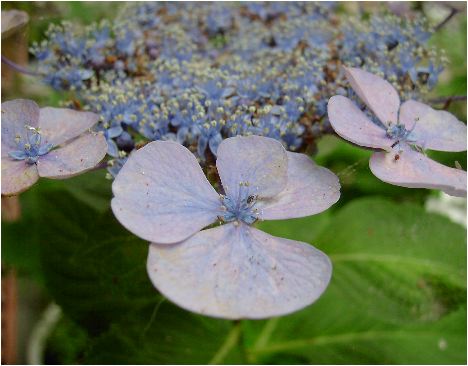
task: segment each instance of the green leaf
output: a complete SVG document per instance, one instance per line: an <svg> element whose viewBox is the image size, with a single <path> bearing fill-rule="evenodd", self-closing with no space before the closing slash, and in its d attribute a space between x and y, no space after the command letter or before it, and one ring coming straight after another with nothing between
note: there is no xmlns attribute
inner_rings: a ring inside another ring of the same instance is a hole
<svg viewBox="0 0 468 366"><path fill-rule="evenodd" d="M101 169L102 170L92 171L65 181L63 181L63 188L73 195L77 199L90 206L94 209L101 212L108 210L110 207L110 201L112 197L111 186L112 181L105 178L106 171Z"/></svg>
<svg viewBox="0 0 468 366"><path fill-rule="evenodd" d="M96 340L89 352L88 356L85 360L85 364L208 364L231 363L236 364L243 363L243 357L239 347L241 339L241 324L230 321L205 317L187 312L166 301L155 307L153 316L143 323L132 320L125 324L114 325L111 329Z"/></svg>
<svg viewBox="0 0 468 366"><path fill-rule="evenodd" d="M431 190L423 189L409 189L389 184L380 180L371 173L369 166L369 160L373 153L373 151L354 145L335 136L325 136L318 142L318 154L313 158L318 164L326 167L337 175L340 181L342 194L340 199L336 205L340 207L358 197L373 195L382 195L393 198L400 201L408 201L418 203L422 203Z"/></svg>
<svg viewBox="0 0 468 366"><path fill-rule="evenodd" d="M262 221L256 224L257 228L266 232L272 235L299 241L308 242L314 244L316 239L322 230L329 224L332 219L331 211L328 210L319 214L308 217L288 220L282 220Z"/></svg>
<svg viewBox="0 0 468 366"><path fill-rule="evenodd" d="M87 346L88 338L86 331L68 318L66 317L62 317L57 324L48 338L44 358L44 364L50 365L53 364L80 364Z"/></svg>
<svg viewBox="0 0 468 366"><path fill-rule="evenodd" d="M378 198L356 200L339 210L336 215L324 214L296 220L261 223L260 227L275 234L310 242L331 256L334 267L332 281L324 296L312 306L289 316L260 321L233 322L205 317L187 312L160 297L148 280L145 267L147 244L126 231L113 217L111 212L100 213L66 192L50 192L41 196L41 205L49 213L41 226L41 249L47 287L66 313L91 333L84 363L162 363L180 364L233 363L352 363L466 363L466 262L465 229L438 215L429 214L414 204L397 204Z"/></svg>
<svg viewBox="0 0 468 366"><path fill-rule="evenodd" d="M152 286L146 271L146 262L148 243L131 234L118 223L111 212L99 212L83 202L67 191L44 191L40 198L41 209L47 212L40 225L41 255L47 289L66 314L90 333L92 347L87 353L90 363L207 363L214 360L232 360L235 364L241 361L238 345L241 337L240 324L235 325L230 321L212 319L187 312L164 300ZM68 350L55 346L56 354L68 354Z"/></svg>
<svg viewBox="0 0 468 366"><path fill-rule="evenodd" d="M463 228L438 215L428 214L419 207L411 204L394 204L382 199L360 199L344 207L313 242L331 257L334 267L331 284L321 299L310 307L289 316L258 322L243 322L249 361L257 363L310 363L323 364L348 363L352 364L383 363L444 363L449 364L466 363L466 234Z"/></svg>
<svg viewBox="0 0 468 366"><path fill-rule="evenodd" d="M105 179L105 174L102 170L87 173L64 181L58 180L42 179L35 185L19 196L21 215L18 221L12 222L2 221L2 262L15 268L22 274L32 275L37 281L42 281L42 268L39 256L39 237L42 230L40 222L43 218L47 221L49 213L43 203L43 195L57 190L61 192L66 191L74 198L90 206L96 211L103 212L109 209L111 196L111 182Z"/></svg>
<svg viewBox="0 0 468 366"><path fill-rule="evenodd" d="M107 328L111 322L125 318L133 312L138 315L139 310L147 305L155 304L161 298L151 285L146 274L146 260L148 243L134 236L121 226L110 211L100 212L78 200L67 191L49 191L42 194L40 198L41 209L48 214L42 216L40 231L41 257L47 288L58 303L71 318L88 328L91 333L97 333Z"/></svg>
<svg viewBox="0 0 468 366"><path fill-rule="evenodd" d="M41 267L39 257L39 250L38 219L40 212L38 198L35 190L31 190L22 194L19 198L19 202L21 209L21 215L18 221L12 222L8 222L2 221L2 263L14 267L21 274L28 274L40 280L41 276Z"/></svg>

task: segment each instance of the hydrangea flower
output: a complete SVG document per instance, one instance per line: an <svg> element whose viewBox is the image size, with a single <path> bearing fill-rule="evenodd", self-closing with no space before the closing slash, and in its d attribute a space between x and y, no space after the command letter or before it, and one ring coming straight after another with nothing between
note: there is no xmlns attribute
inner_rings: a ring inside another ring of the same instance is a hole
<svg viewBox="0 0 468 366"><path fill-rule="evenodd" d="M317 165L305 155L286 151L279 141L259 136L238 136L223 140L219 146L216 164L224 191L220 196L207 180L194 155L180 144L170 141L156 141L133 153L120 171L112 186L114 195L111 205L116 218L131 232L151 242L147 264L148 274L155 287L170 300L188 310L207 315L232 319L247 318L262 318L287 314L313 303L324 291L330 280L332 268L327 256L309 244L271 236L251 226L258 220L270 220L294 218L316 214L328 208L338 200L340 188L338 178L330 171ZM200 230L220 220L225 225Z"/></svg>
<svg viewBox="0 0 468 366"><path fill-rule="evenodd" d="M357 95L377 117L381 124L374 123L349 99L343 96L333 96L328 103L328 115L332 126L337 134L347 140L362 146L386 150L374 153L370 160L370 169L378 178L388 183L409 188L422 188L439 189L451 195L466 197L466 172L460 169L450 168L432 160L422 153L423 149L458 152L466 150L467 143L466 132L466 125L451 114L445 111L438 111L420 102L409 100L400 105L400 99L398 93L386 80L365 71L354 68L345 68L346 76Z"/></svg>
<svg viewBox="0 0 468 366"><path fill-rule="evenodd" d="M165 2L153 3L128 2L111 21L101 21L84 27L72 23L52 24L40 44L33 44L31 51L37 58L37 72L46 83L59 90L73 90L74 101L82 102L83 108L100 115L100 128L105 131L120 125L124 131L117 137L118 128L107 132L110 156L117 157L120 151L130 152L140 138L146 141L176 138L208 164L223 139L236 135L254 134L278 139L288 150L301 151L314 148L319 136L330 131L327 127L326 105L330 96L341 93L346 82L338 67L342 64L359 67L379 75L392 83L402 97L416 99L434 85L445 63L443 54L427 44L429 33L423 18L401 19L395 16L374 13L369 19L334 13L332 9L337 3L307 2L224 3L208 2L202 4ZM281 106L282 112L269 114L266 110L272 106Z"/></svg>
<svg viewBox="0 0 468 366"><path fill-rule="evenodd" d="M106 155L107 145L103 135L90 132L86 132L98 121L98 115L88 112L80 112L68 109L54 108L48 107L40 108L34 101L18 99L5 102L1 104L2 122L1 127L2 137L1 159L2 169L2 195L11 195L20 193L30 187L41 177L56 179L63 179L74 176L92 168Z"/></svg>

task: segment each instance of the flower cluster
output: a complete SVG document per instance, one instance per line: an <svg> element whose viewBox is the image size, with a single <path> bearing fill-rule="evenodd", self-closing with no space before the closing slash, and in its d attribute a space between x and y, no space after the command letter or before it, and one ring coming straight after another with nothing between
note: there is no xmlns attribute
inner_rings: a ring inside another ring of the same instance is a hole
<svg viewBox="0 0 468 366"><path fill-rule="evenodd" d="M391 80L403 99L423 93L435 83L442 66L441 58L425 45L430 34L421 20L405 20L389 15L374 15L368 21L358 17L341 19L333 9L338 3L291 2L197 3L146 2L128 4L112 23L105 21L82 28L69 23L50 27L45 41L32 47L38 62L38 70L48 84L58 89L75 91L74 97L88 110L100 115L98 130L104 131L109 146L108 155L123 160L139 141L168 140L178 141L196 152L201 160L212 161L222 140L232 136L253 134L274 138L291 151L302 151L327 129L326 105L330 95L343 94L356 99L346 83L340 65L357 66Z"/></svg>

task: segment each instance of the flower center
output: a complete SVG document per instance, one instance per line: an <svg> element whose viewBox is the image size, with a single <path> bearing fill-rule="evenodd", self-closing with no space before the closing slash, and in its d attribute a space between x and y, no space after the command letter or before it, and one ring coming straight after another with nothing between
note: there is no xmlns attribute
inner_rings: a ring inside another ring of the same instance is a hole
<svg viewBox="0 0 468 366"><path fill-rule="evenodd" d="M252 224L258 220L259 211L255 207L258 196L250 193L248 182L239 182L239 191L237 199L227 196L221 196L223 210L226 212L221 217L222 220L226 222L237 221L242 221L247 224Z"/></svg>
<svg viewBox="0 0 468 366"><path fill-rule="evenodd" d="M407 141L412 142L413 140L411 134L412 130L407 130L403 124L398 123L394 125L390 124L386 131L386 134L389 138L400 141Z"/></svg>
<svg viewBox="0 0 468 366"><path fill-rule="evenodd" d="M49 143L45 144L41 143L42 138L39 129L29 126L25 126L26 130L26 139L18 134L15 138L15 142L18 149L13 151L9 152L10 157L16 160L25 160L26 163L31 164L36 163L39 157L48 153L53 147L53 145Z"/></svg>

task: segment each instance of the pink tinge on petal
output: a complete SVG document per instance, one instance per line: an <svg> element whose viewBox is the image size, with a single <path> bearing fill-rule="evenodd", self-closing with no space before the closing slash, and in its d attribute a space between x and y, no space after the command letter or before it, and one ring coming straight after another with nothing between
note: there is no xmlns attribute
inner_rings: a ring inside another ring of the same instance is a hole
<svg viewBox="0 0 468 366"><path fill-rule="evenodd" d="M343 138L355 144L366 147L390 150L393 140L386 136L386 130L376 125L358 108L352 100L342 96L333 96L328 103L328 116L331 124L336 133Z"/></svg>
<svg viewBox="0 0 468 366"><path fill-rule="evenodd" d="M8 157L2 157L1 162L1 187L2 195L13 195L18 194L24 191L34 184L39 178L36 165L35 164L29 165L23 160L13 160Z"/></svg>
<svg viewBox="0 0 468 366"><path fill-rule="evenodd" d="M400 105L400 99L398 93L389 82L369 72L356 68L350 68L344 67L345 74L353 89L366 105L370 108L383 124L388 125L391 123L396 124L398 120L398 112Z"/></svg>
<svg viewBox="0 0 468 366"><path fill-rule="evenodd" d="M23 142L28 142L27 135L27 130L25 126L36 127L38 126L40 108L34 101L21 99L18 99L2 103L1 108L1 127L2 157L7 156L9 151L17 150L17 146L14 139L19 135Z"/></svg>
<svg viewBox="0 0 468 366"><path fill-rule="evenodd" d="M228 224L216 228L205 230L180 243L169 246L151 244L147 264L147 270L150 278L156 288L171 301L190 311L210 316L231 319L258 319L284 315L308 306L318 299L327 287L331 277L332 265L327 256L309 244L275 237L243 224Z"/></svg>
<svg viewBox="0 0 468 366"><path fill-rule="evenodd" d="M303 154L288 152L288 180L286 188L279 194L270 199L263 202L259 201L260 219L267 220L286 219L307 216L319 213L325 210L337 202L340 196L340 185L338 177L328 169L318 166L307 156Z"/></svg>
<svg viewBox="0 0 468 366"><path fill-rule="evenodd" d="M378 152L373 154L370 160L370 168L374 175L385 182L396 185L411 188L425 188L442 190L449 194L449 192L458 192L457 195L466 195L466 172L462 170L447 167L427 157L422 153L412 150L408 145L404 144L400 148L396 148L390 153Z"/></svg>
<svg viewBox="0 0 468 366"><path fill-rule="evenodd" d="M114 213L117 218L129 231L146 240L164 244L174 243L185 239L212 223L222 214L220 197L209 183L195 157L189 150L177 143L169 141L155 141L136 151L131 155L117 176L112 186L114 197L111 204Z"/></svg>
<svg viewBox="0 0 468 366"><path fill-rule="evenodd" d="M224 140L219 146L217 153L218 156L216 164L226 194L235 200L239 197L241 186L246 184L249 188L249 192L262 198L267 197L271 197L279 193L286 187L287 179L287 158L285 149L278 141L270 138L258 136L238 136Z"/></svg>
<svg viewBox="0 0 468 366"><path fill-rule="evenodd" d="M54 145L58 145L77 137L92 127L98 122L99 117L96 113L77 111L69 109L46 107L40 109L39 125L43 137L43 141Z"/></svg>
<svg viewBox="0 0 468 366"><path fill-rule="evenodd" d="M448 112L435 110L425 104L410 100L402 104L400 111L400 123L404 124L407 130L411 130L411 137L414 138L416 144L424 149L428 149L444 151L452 151L454 152L467 150L467 129L466 124L458 120L455 116Z"/></svg>
<svg viewBox="0 0 468 366"><path fill-rule="evenodd" d="M80 137L57 149L51 151L47 154L39 157L37 164L38 170L40 176L55 179L64 179L78 175L87 171L95 167L104 157L107 151L107 144L103 135L95 133L85 133Z"/></svg>

